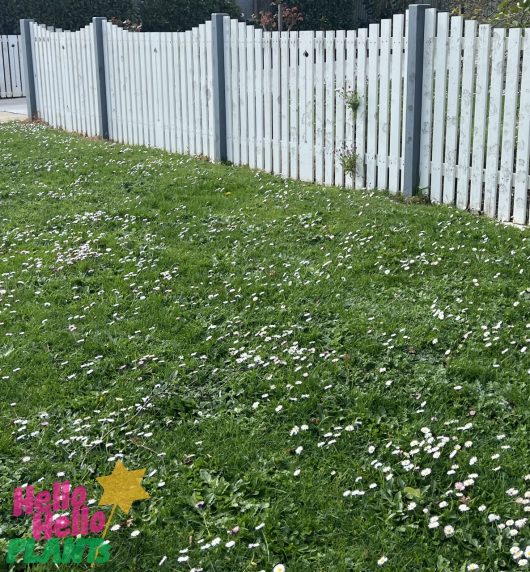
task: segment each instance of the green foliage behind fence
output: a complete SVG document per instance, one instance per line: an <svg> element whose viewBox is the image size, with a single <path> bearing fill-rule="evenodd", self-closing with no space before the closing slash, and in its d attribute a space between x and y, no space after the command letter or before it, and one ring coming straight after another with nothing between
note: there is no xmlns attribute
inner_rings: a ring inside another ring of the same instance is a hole
<svg viewBox="0 0 530 572"><path fill-rule="evenodd" d="M102 16L124 20L129 19L137 22L141 21L143 31L183 31L208 20L213 12L225 12L236 18L240 13L234 0L65 0L45 1L41 0L0 0L0 34L19 34L19 18L31 18L38 22L67 30L76 30L90 23L94 16Z"/></svg>

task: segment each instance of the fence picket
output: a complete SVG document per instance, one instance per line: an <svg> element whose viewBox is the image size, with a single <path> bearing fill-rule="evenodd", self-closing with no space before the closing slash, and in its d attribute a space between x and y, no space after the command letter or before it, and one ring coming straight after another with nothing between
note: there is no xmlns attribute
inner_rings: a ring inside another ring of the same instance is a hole
<svg viewBox="0 0 530 572"><path fill-rule="evenodd" d="M256 94L255 109L255 149L256 155L255 164L258 169L264 169L264 91L263 87L264 79L264 51L263 30L257 28L254 32L255 77L255 90Z"/></svg>
<svg viewBox="0 0 530 572"><path fill-rule="evenodd" d="M465 34L462 79L462 86L460 114L458 161L458 180L456 196L456 205L460 208L464 209L468 207L469 169L471 154L471 142L473 107L473 94L475 74L475 49L477 25L476 21L468 20L465 24Z"/></svg>
<svg viewBox="0 0 530 572"><path fill-rule="evenodd" d="M248 143L248 160L247 164L252 168L256 168L256 74L257 74L255 58L255 28L251 26L247 26L246 31L246 48L247 78L247 91L246 95L247 107Z"/></svg>
<svg viewBox="0 0 530 572"><path fill-rule="evenodd" d="M366 184L366 113L367 105L366 101L367 71L367 29L362 29L358 31L358 46L357 50L358 58L356 85L357 94L359 99L359 105L356 116L356 125L355 129L356 137L357 170L356 174L355 183L356 188L363 188Z"/></svg>
<svg viewBox="0 0 530 572"><path fill-rule="evenodd" d="M247 25L244 23L239 23L239 96L240 118L240 131L241 153L241 164L248 165L249 153L248 120L247 82L248 73L247 66Z"/></svg>
<svg viewBox="0 0 530 572"><path fill-rule="evenodd" d="M449 86L447 97L446 123L445 142L445 151L444 162L445 170L443 186L443 202L446 204L454 204L455 200L455 186L456 166L458 143L458 120L460 92L462 37L463 20L461 16L456 16L451 19L451 31L449 41L449 45L448 66L449 74L448 78Z"/></svg>
<svg viewBox="0 0 530 572"><path fill-rule="evenodd" d="M209 120L207 93L208 89L208 77L207 68L208 64L207 60L206 39L206 24L202 24L198 27L199 33L199 38L200 83L199 92L201 124L201 154L207 156L209 153L209 128Z"/></svg>
<svg viewBox="0 0 530 572"><path fill-rule="evenodd" d="M205 154L208 156L213 156L215 145L215 132L214 128L215 118L215 110L213 102L213 93L209 86L211 84L213 76L213 70L212 49L213 35L212 22L210 21L206 23L206 70L207 75L206 79L203 96L207 102L207 150ZM225 23L223 19L223 28Z"/></svg>
<svg viewBox="0 0 530 572"><path fill-rule="evenodd" d="M327 31L325 35L325 56L326 60L325 75L325 130L324 153L324 180L325 184L334 185L335 147L334 143L335 128L334 130L335 116L335 102L336 98L335 89L335 31Z"/></svg>
<svg viewBox="0 0 530 572"><path fill-rule="evenodd" d="M272 151L272 171L277 174L281 174L282 156L281 140L282 120L281 91L281 55L280 32L271 32L272 63L272 97L273 101L272 105L273 113Z"/></svg>
<svg viewBox="0 0 530 572"><path fill-rule="evenodd" d="M285 177L289 177L290 170L289 169L289 110L290 112L289 103L289 40L288 33L284 32L280 32L280 51L281 57L280 61L284 64L281 68L280 93L281 115L281 174Z"/></svg>
<svg viewBox="0 0 530 572"><path fill-rule="evenodd" d="M377 147L378 125L378 101L379 67L379 24L370 24L368 41L369 47L368 82L368 100L367 123L367 139L366 162L366 187L373 190L377 184Z"/></svg>
<svg viewBox="0 0 530 572"><path fill-rule="evenodd" d="M315 182L324 183L324 154L325 132L325 87L324 83L325 65L325 43L324 32L317 31L315 37L316 64L315 67Z"/></svg>
<svg viewBox="0 0 530 572"><path fill-rule="evenodd" d="M300 179L306 181L312 182L314 179L314 122L315 96L314 92L315 66L315 45L314 32L310 31L304 31L300 33L301 74L300 79L302 89L301 104L300 127Z"/></svg>
<svg viewBox="0 0 530 572"><path fill-rule="evenodd" d="M523 59L521 83L521 90L517 145L516 166L516 171L514 179L514 201L513 222L517 224L526 224L528 221L528 175L530 167L530 31L526 28L523 40Z"/></svg>
<svg viewBox="0 0 530 572"><path fill-rule="evenodd" d="M482 211L485 149L488 111L488 98L490 67L490 61L491 29L489 25L480 25L477 43L477 75L474 105L474 121L472 155L471 176L469 208L475 211Z"/></svg>
<svg viewBox="0 0 530 572"><path fill-rule="evenodd" d="M335 52L335 59L336 63L335 70L335 117L334 121L335 125L335 157L334 155L335 168L334 179L337 186L344 186L344 170L342 162L339 154L345 152L345 102L344 98L345 82L345 59L346 37L345 31L336 31Z"/></svg>
<svg viewBox="0 0 530 572"><path fill-rule="evenodd" d="M504 98L504 106L501 149L501 160L500 164L498 209L497 218L503 221L507 221L511 219L512 196L512 183L514 167L514 153L516 129L516 118L518 102L518 90L512 87L518 85L519 80L521 33L521 29L510 29L507 43L508 53L506 65L506 86Z"/></svg>
<svg viewBox="0 0 530 572"><path fill-rule="evenodd" d="M263 72L264 84L264 128L263 155L264 164L263 168L268 172L273 172L272 148L273 116L273 88L272 84L273 80L272 76L273 72L272 65L272 55L271 32L264 32L264 68Z"/></svg>
<svg viewBox="0 0 530 572"><path fill-rule="evenodd" d="M489 112L487 128L487 150L484 199L484 212L493 218L496 213L498 190L498 165L500 144L502 101L504 82L504 62L505 30L497 28L493 30L492 46L491 79L489 95Z"/></svg>
<svg viewBox="0 0 530 572"><path fill-rule="evenodd" d="M229 17L225 17L223 20L224 46L224 53L225 75L226 79L225 84L226 119L227 139L226 137L227 147L227 160L233 162L233 115L232 102L234 98L233 93L232 50L231 21Z"/></svg>
<svg viewBox="0 0 530 572"><path fill-rule="evenodd" d="M356 59L356 31L348 31L346 37L346 67L345 86L347 94L353 94L355 87ZM354 141L354 111L350 108L346 106L346 123L345 146L355 154ZM345 178L345 186L349 188L354 187L354 179L355 173L347 172Z"/></svg>
<svg viewBox="0 0 530 572"><path fill-rule="evenodd" d="M289 139L289 156L290 172L289 176L294 179L298 179L299 175L299 164L298 160L299 142L298 138L299 134L298 112L300 107L298 78L299 74L298 53L298 32L288 32L289 42Z"/></svg>
<svg viewBox="0 0 530 572"><path fill-rule="evenodd" d="M380 67L379 106L378 127L377 166L377 186L382 189L386 189L388 185L389 136L390 128L389 122L390 118L390 77L391 73L390 64L391 32L392 22L393 21L386 19L381 22L380 57Z"/></svg>
<svg viewBox="0 0 530 572"><path fill-rule="evenodd" d="M7 74L6 71L9 70L9 63L5 56L4 51L4 44L6 41L4 36L0 34L0 94L0 98L4 98L8 97L7 93L6 78Z"/></svg>
<svg viewBox="0 0 530 572"><path fill-rule="evenodd" d="M448 34L448 25L449 21L448 14L444 13L438 15L438 21L436 38L435 43L435 76L434 93L435 91L433 126L432 160L431 171L431 184L430 197L433 202L438 203L442 202L443 156L443 151L445 131L446 96L447 84L447 56Z"/></svg>
<svg viewBox="0 0 530 572"><path fill-rule="evenodd" d="M389 171L388 188L392 194L399 192L400 180L401 137L401 122L403 101L402 78L403 72L402 68L403 58L403 36L404 18L400 15L395 15L393 21L391 71L391 91L390 116L389 167Z"/></svg>
<svg viewBox="0 0 530 572"><path fill-rule="evenodd" d="M233 163L237 165L241 164L240 153L241 141L240 118L241 109L239 103L239 91L240 87L239 72L239 25L237 21L231 20L231 67L232 79L231 83L232 95L231 103L232 113L232 145L233 149L232 153L233 159Z"/></svg>

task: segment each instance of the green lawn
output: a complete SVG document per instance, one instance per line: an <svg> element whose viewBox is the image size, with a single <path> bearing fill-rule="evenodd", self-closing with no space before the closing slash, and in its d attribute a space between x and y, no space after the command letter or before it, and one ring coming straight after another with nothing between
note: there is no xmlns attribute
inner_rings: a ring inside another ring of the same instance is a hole
<svg viewBox="0 0 530 572"><path fill-rule="evenodd" d="M88 140L39 125L7 124L0 129L0 570L9 539L31 535L31 518L11 518L13 488L27 483L47 488L60 479L86 486L94 500L103 493L95 477L109 474L120 457L129 469L147 468L143 483L152 499L137 502L128 516L118 511L113 523L122 527L109 533L112 560L99 568L109 571L270 571L280 562L290 572L376 571L385 556L384 570L411 571L513 570L521 568L509 549L530 545L530 530L524 515L530 508L530 451L528 429L530 422L530 233L446 207L402 204L381 193L319 187L162 152ZM86 565L58 567L35 564L30 570L84 569Z"/></svg>

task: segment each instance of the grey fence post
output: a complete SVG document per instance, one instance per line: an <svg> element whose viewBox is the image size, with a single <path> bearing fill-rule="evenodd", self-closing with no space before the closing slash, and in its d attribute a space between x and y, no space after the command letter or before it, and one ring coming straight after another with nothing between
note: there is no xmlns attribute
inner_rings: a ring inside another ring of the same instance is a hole
<svg viewBox="0 0 530 572"><path fill-rule="evenodd" d="M109 139L109 128L108 115L107 96L105 72L104 39L103 41L103 23L107 21L105 17L93 17L96 69L96 74L97 92L99 107L99 133L102 138Z"/></svg>
<svg viewBox="0 0 530 572"><path fill-rule="evenodd" d="M214 113L214 145L212 161L227 161L227 137L226 114L225 73L224 44L224 18L229 15L222 13L214 13L212 16L212 66L213 70L212 87L212 98Z"/></svg>
<svg viewBox="0 0 530 572"><path fill-rule="evenodd" d="M408 35L408 55L406 65L406 104L404 127L405 131L404 168L404 180L403 195L408 197L412 196L419 183L419 163L421 128L422 101L424 35L425 11L431 5L423 4L411 4L409 8Z"/></svg>
<svg viewBox="0 0 530 572"><path fill-rule="evenodd" d="M23 70L26 89L27 105L27 114L29 119L33 120L37 118L36 92L35 85L35 79L33 61L33 50L31 28L32 19L21 19L20 22L21 40L23 59Z"/></svg>

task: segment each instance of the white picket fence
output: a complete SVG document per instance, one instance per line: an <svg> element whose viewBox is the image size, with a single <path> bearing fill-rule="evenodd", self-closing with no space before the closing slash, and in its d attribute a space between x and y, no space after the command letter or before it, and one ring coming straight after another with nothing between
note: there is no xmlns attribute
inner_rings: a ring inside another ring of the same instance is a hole
<svg viewBox="0 0 530 572"><path fill-rule="evenodd" d="M404 63L406 57L405 16L399 15L378 25L371 25L369 30L326 32L264 32L234 21L226 23L225 60L227 83L228 119L228 158L236 164L243 164L292 178L329 184L374 188L388 188L395 192L401 189L402 161L402 132ZM355 181L344 173L339 154L345 148L354 146L359 157ZM347 108L342 93L356 90L361 100L356 116Z"/></svg>
<svg viewBox="0 0 530 572"><path fill-rule="evenodd" d="M37 103L40 118L54 126L92 136L98 136L98 119L100 111L98 104L96 80L96 65L93 28L92 24L77 32L63 31L53 31L43 26L34 25L32 37L33 47L33 59Z"/></svg>
<svg viewBox="0 0 530 572"><path fill-rule="evenodd" d="M426 10L423 86L423 112L420 163L420 186L429 188L431 200L481 212L504 221L526 224L528 220L530 177L530 29L493 29L488 25L478 26L476 22Z"/></svg>
<svg viewBox="0 0 530 572"><path fill-rule="evenodd" d="M12 98L23 97L24 93L23 79L23 75L21 67L21 59L19 47L20 36L16 35L0 35L0 98Z"/></svg>
<svg viewBox="0 0 530 572"><path fill-rule="evenodd" d="M223 21L227 159L233 162L292 178L334 185L371 189L380 188L395 193L403 191L405 136L406 105L408 16L397 15L365 30L320 32L266 32L225 17ZM432 200L483 213L501 220L525 224L529 222L530 157L530 30L501 30L428 9L425 16L419 186L426 189ZM163 148L173 152L213 157L218 128L213 97L215 68L211 21L182 33L130 33L105 22L103 28L106 94L109 136L115 141ZM77 32L53 31L31 23L37 115L54 126L91 135L100 135L97 64L93 24ZM354 178L344 172L339 154L346 147L354 147L359 160ZM356 91L360 104L355 117L346 106L340 90Z"/></svg>

